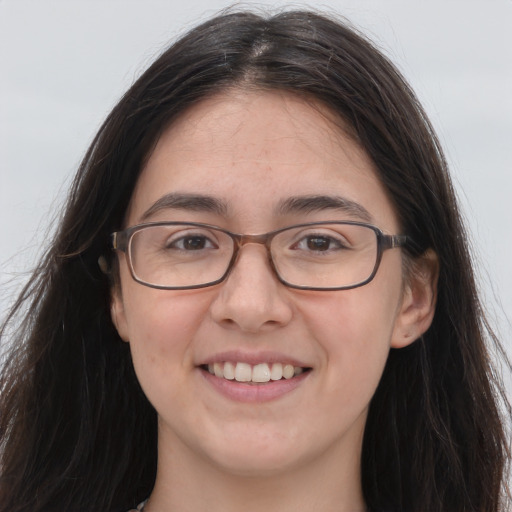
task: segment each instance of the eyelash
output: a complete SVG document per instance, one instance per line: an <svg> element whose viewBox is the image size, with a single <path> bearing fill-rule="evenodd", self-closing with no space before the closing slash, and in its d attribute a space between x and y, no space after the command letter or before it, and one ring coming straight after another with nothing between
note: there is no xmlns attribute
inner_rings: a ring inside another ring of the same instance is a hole
<svg viewBox="0 0 512 512"><path fill-rule="evenodd" d="M184 247L178 247L179 244L184 244L187 240L196 239L201 239L207 243L209 242L213 248L218 248L218 245L213 243L210 238L203 234L196 234L190 233L192 234L181 235L174 239L169 241L165 245L165 249L170 249L174 248L185 251L187 249ZM202 247L199 249L190 249L193 250L202 250L208 247Z"/></svg>

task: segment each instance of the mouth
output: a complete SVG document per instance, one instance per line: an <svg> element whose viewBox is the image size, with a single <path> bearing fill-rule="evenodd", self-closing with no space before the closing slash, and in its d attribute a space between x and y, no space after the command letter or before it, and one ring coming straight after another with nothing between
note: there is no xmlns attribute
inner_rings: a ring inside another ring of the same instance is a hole
<svg viewBox="0 0 512 512"><path fill-rule="evenodd" d="M263 384L283 380L289 380L311 370L309 367L301 367L290 364L277 362L269 363L264 362L253 365L243 362L236 362L226 361L202 365L201 369L218 378L226 380L249 384Z"/></svg>

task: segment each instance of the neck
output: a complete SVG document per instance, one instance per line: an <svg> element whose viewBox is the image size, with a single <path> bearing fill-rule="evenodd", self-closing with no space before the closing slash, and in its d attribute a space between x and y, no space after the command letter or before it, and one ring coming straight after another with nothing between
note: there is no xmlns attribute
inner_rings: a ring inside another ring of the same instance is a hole
<svg viewBox="0 0 512 512"><path fill-rule="evenodd" d="M194 512L206 510L210 512L256 512L278 510L282 512L295 512L317 510L324 512L362 512L366 510L362 496L360 477L360 445L356 448L345 452L341 458L338 450L331 450L320 458L302 462L293 466L264 472L256 471L251 474L242 474L234 470L216 465L203 458L201 454L192 453L179 443L173 442L171 448L160 438L158 469L156 483L153 492L144 512Z"/></svg>

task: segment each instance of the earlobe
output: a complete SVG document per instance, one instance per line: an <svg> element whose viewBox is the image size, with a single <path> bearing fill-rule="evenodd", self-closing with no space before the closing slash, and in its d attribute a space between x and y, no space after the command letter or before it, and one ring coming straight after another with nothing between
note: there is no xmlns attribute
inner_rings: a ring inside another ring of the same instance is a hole
<svg viewBox="0 0 512 512"><path fill-rule="evenodd" d="M123 302L120 290L116 289L112 291L110 310L112 321L118 333L122 340L128 342L129 340L128 333L128 329L125 311Z"/></svg>
<svg viewBox="0 0 512 512"><path fill-rule="evenodd" d="M434 317L437 295L437 286L439 271L439 265L438 258L434 251L428 249L413 265L404 288L401 304L396 318L390 346L394 348L402 348L411 344L425 333L430 326Z"/></svg>

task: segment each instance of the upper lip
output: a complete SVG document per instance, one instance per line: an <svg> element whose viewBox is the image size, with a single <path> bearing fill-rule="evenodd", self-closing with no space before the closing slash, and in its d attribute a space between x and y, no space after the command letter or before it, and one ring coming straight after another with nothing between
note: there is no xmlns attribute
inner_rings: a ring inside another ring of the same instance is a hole
<svg viewBox="0 0 512 512"><path fill-rule="evenodd" d="M197 365L200 366L216 363L227 362L240 362L252 365L263 363L275 363L290 364L296 367L308 368L312 366L303 361L286 354L274 351L258 351L250 352L246 350L229 350L227 351L220 352L200 360Z"/></svg>

